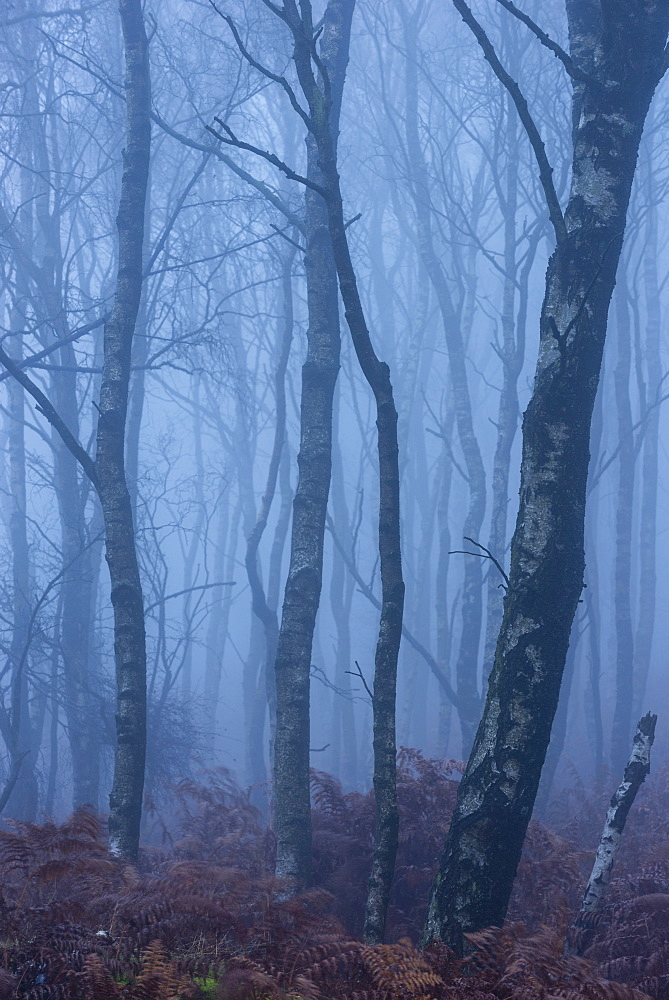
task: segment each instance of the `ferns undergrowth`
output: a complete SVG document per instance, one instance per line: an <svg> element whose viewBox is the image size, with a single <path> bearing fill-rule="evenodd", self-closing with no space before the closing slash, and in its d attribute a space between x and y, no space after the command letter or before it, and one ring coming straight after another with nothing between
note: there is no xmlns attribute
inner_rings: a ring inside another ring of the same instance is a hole
<svg viewBox="0 0 669 1000"><path fill-rule="evenodd" d="M165 849L146 848L138 871L109 858L99 817L82 809L62 825L17 823L0 833L0 1000L177 1000L336 1000L643 1000L669 1000L669 849L664 818L669 797L669 772L656 774L636 806L607 907L589 927L570 929L604 812L577 787L558 804L552 828L532 822L506 926L471 936L476 951L461 963L444 947L416 948L430 886L456 796L458 764L427 760L415 751L402 750L399 757L398 784L402 829L396 881L389 915L388 944L368 948L358 940L373 841L373 802L370 795L344 794L335 779L318 771L313 774L315 887L298 898L283 900L272 869L273 839L248 799L224 773L212 773L204 784L183 783L176 791L181 813L180 836Z"/></svg>

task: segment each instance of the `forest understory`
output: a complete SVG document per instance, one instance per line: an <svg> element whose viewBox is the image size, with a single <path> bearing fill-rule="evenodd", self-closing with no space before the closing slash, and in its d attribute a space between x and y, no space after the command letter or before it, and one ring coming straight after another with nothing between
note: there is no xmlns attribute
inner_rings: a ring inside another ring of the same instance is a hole
<svg viewBox="0 0 669 1000"><path fill-rule="evenodd" d="M572 786L554 799L544 822L531 821L506 925L469 936L472 952L462 961L442 945L418 948L426 904L457 792L461 763L426 759L418 751L402 749L398 757L400 845L385 945L365 946L360 939L367 881L374 844L373 794L344 793L334 777L313 770L313 888L288 900L273 873L274 839L263 817L226 771L213 771L175 788L175 826L169 829L154 812L152 838L163 843L143 847L137 868L109 856L103 819L83 808L61 825L12 822L0 833L2 958L0 1000L18 997L28 1000L160 1000L211 997L220 1000L401 1000L487 1000L545 1000L669 998L669 848L666 835L669 767L657 768L632 809L605 907L587 928L572 928L597 844L612 783L610 775L586 790L574 772Z"/></svg>

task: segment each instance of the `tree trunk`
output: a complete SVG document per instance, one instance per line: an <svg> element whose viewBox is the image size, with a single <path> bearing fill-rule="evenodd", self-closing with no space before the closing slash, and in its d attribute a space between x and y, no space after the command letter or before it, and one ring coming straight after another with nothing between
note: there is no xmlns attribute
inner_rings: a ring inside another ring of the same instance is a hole
<svg viewBox="0 0 669 1000"><path fill-rule="evenodd" d="M623 0L584 5L581 0L567 0L572 57L581 76L575 86L573 105L573 167L571 191L564 220L550 207L559 242L548 267L540 325L540 347L533 394L524 416L519 514L512 544L510 578L485 710L463 780L428 910L425 939L439 938L462 953L465 933L503 922L528 823L530 819L557 704L573 616L582 590L584 569L583 535L590 424L601 364L609 304L613 290L641 134L652 95L664 71L664 50L669 24L668 0L632 5ZM467 12L466 4L458 0L458 10Z"/></svg>
<svg viewBox="0 0 669 1000"><path fill-rule="evenodd" d="M277 848L276 875L290 880L297 887L309 885L311 878L311 822L309 769L310 724L309 699L312 644L322 585L323 541L331 474L333 398L340 362L340 337L336 272L327 229L327 211L321 195L307 187L305 198L305 264L308 312L307 355L302 371L298 480L294 497L290 561L285 590L275 667L277 710L274 771ZM338 134L339 112L346 62L337 60L338 50L330 51L331 25L326 24L321 45L322 57L329 71L334 98L330 122L334 136ZM317 184L323 181L314 136L307 135L308 178Z"/></svg>
<svg viewBox="0 0 669 1000"><path fill-rule="evenodd" d="M311 49L308 40L313 33L313 25L296 16L293 29L297 73L309 105L310 125L316 146L327 205L329 236L346 317L358 361L376 401L379 472L379 549L382 593L382 603L375 659L373 708L374 722L374 788L376 808L376 836L365 914L364 939L370 943L382 940L397 848L399 822L396 797L396 757L395 716L397 661L401 637L404 594L401 560L397 415L388 365L380 361L374 351L361 302L348 244L336 157L336 134L329 111L326 91L319 88L313 74ZM326 12L326 33L323 46L332 53L332 64L339 67L342 81L348 57L349 35L355 0L330 0Z"/></svg>
<svg viewBox="0 0 669 1000"><path fill-rule="evenodd" d="M659 428L660 408L658 404L662 391L662 360L660 347L662 322L658 276L658 214L655 179L648 152L646 170L647 174L646 185L648 201L648 225L647 240L643 256L643 270L646 311L645 360L645 406L648 413L643 443L639 541L639 612L635 642L634 713L640 714L650 668L655 620L657 579L657 515Z"/></svg>
<svg viewBox="0 0 669 1000"><path fill-rule="evenodd" d="M100 395L95 472L105 527L105 553L110 575L114 623L117 699L116 729L117 739L112 790L110 796L109 836L112 855L135 860L138 852L146 755L146 649L143 598L135 545L133 513L125 477L124 447L133 336L141 295L145 205L148 180L150 148L150 86L148 46L140 0L119 0L126 58L126 147L117 225L119 237L119 261L113 309L104 331L104 358Z"/></svg>
<svg viewBox="0 0 669 1000"><path fill-rule="evenodd" d="M633 695L633 636L631 594L632 562L632 531L635 454L630 393L631 355L631 334L624 276L615 294L618 359L614 372L614 383L618 422L618 489L616 513L616 543L614 577L614 609L616 640L616 673L615 704L612 729L611 762L614 774L622 769L628 754L632 723Z"/></svg>

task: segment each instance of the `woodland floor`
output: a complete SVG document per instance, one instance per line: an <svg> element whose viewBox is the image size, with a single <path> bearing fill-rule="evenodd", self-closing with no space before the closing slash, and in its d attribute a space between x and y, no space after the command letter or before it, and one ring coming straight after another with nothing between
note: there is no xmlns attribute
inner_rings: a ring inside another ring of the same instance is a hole
<svg viewBox="0 0 669 1000"><path fill-rule="evenodd" d="M99 818L83 809L62 825L16 824L0 833L0 861L3 871L0 899L0 1000L18 997L28 1000L154 1000L212 998L219 1000L335 1000L553 1000L642 1000L643 995L669 1000L669 842L666 819L669 802L669 769L654 772L633 808L605 911L586 930L569 931L597 844L612 783L587 793L579 783L555 801L546 824L532 821L506 926L472 936L476 950L463 964L442 948L417 950L426 900L455 799L457 764L425 759L415 751L402 750L398 759L401 842L386 945L366 948L359 939L373 838L373 802L370 795L345 794L330 775L313 772L315 888L298 898L283 902L271 872L273 843L256 810L225 772L210 773L204 783L184 782L176 790L180 820L177 834L164 829L164 846L144 849L139 870L119 865L108 856Z"/></svg>

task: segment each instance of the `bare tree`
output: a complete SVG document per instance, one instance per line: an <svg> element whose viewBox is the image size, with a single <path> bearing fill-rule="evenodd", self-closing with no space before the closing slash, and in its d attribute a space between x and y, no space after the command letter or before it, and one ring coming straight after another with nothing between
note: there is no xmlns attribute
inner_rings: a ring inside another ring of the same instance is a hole
<svg viewBox="0 0 669 1000"><path fill-rule="evenodd" d="M104 351L95 459L82 447L62 415L42 391L1 348L0 361L31 396L95 488L103 510L106 555L111 581L117 679L116 753L109 822L110 850L119 857L135 859L138 853L146 748L146 656L143 600L136 553L132 508L125 478L125 430L133 337L142 287L142 251L144 235L144 212L148 179L150 140L150 85L147 38L139 0L120 0L119 7L126 52L126 148L117 222L119 237L118 271L113 306L104 328Z"/></svg>
<svg viewBox="0 0 669 1000"><path fill-rule="evenodd" d="M590 427L611 300L641 136L651 99L667 67L666 41L669 28L669 2L656 0L632 6L622 0L598 3L566 0L571 52L565 52L508 0L499 1L557 54L572 80L573 161L571 190L564 215L558 200L545 148L519 86L505 71L484 29L463 0L453 2L475 36L494 72L511 93L535 154L557 245L548 268L540 325L540 349L532 397L524 416L520 498L503 617L484 713L463 780L428 911L425 939L440 938L462 952L465 932L502 923L536 794L558 698L573 618L583 585L584 563L583 538Z"/></svg>

